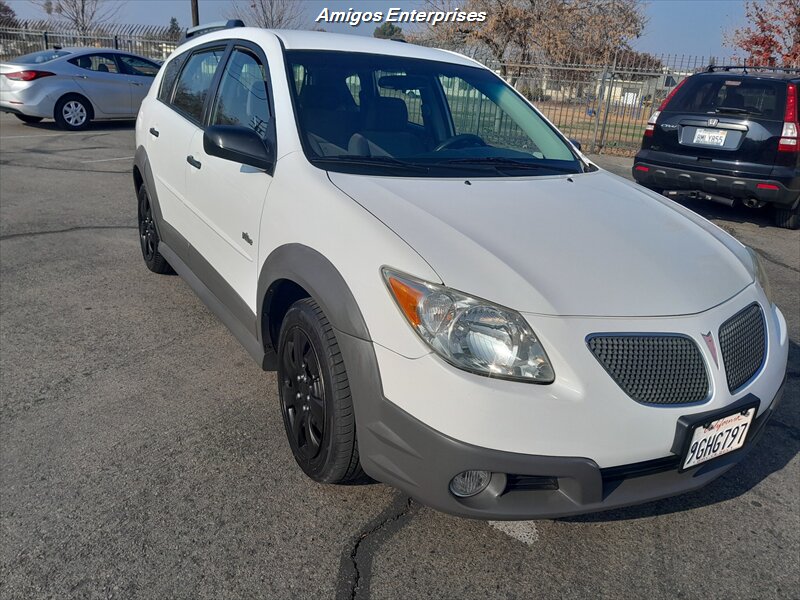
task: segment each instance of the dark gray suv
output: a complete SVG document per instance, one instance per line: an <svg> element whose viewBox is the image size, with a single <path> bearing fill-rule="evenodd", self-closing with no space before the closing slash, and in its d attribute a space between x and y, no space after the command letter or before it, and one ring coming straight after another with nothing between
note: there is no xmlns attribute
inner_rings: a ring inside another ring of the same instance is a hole
<svg viewBox="0 0 800 600"><path fill-rule="evenodd" d="M692 75L678 84L648 121L641 148L635 159L632 176L642 185L669 196L688 196L733 205L739 203L752 208L772 205L776 226L797 229L800 225L800 153L798 115L798 89L800 85L800 69L767 69L754 70L742 67L709 67L706 72Z"/></svg>

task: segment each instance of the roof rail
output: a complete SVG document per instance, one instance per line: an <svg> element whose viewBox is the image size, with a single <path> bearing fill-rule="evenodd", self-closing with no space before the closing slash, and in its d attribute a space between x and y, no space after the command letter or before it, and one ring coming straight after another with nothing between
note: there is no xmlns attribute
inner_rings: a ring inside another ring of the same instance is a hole
<svg viewBox="0 0 800 600"><path fill-rule="evenodd" d="M791 73L800 73L800 68L765 66L743 65L708 65L705 72L725 71L726 72L733 70L742 70L746 74L748 70L759 71L782 72Z"/></svg>
<svg viewBox="0 0 800 600"><path fill-rule="evenodd" d="M232 20L214 22L200 25L187 29L185 36L181 41L181 44L189 40L202 35L216 31L233 28L246 27L243 21L239 19L230 19Z"/></svg>

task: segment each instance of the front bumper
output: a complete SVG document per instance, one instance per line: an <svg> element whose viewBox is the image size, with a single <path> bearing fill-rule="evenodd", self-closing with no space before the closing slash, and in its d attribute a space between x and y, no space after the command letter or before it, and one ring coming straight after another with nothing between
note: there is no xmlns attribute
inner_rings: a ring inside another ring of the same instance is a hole
<svg viewBox="0 0 800 600"><path fill-rule="evenodd" d="M636 158L632 171L634 179L643 186L666 191L676 191L686 193L699 192L702 199L705 195L710 200L728 199L730 205L735 201L743 201L755 198L761 202L789 207L794 207L800 197L800 190L790 188L782 181L766 177L738 177L721 175L681 168L668 167Z"/></svg>
<svg viewBox="0 0 800 600"><path fill-rule="evenodd" d="M525 455L482 448L449 438L415 419L382 397L372 400L368 418L359 418L359 442L363 469L372 477L400 488L421 503L450 514L479 519L520 519L553 518L612 509L660 499L698 489L717 478L743 459L761 435L783 393L783 385L757 420L745 446L740 450L723 456L681 473L678 469L681 457L675 454L656 460L604 469L588 458ZM471 498L458 498L449 493L448 484L453 476L467 469L481 469L493 472L492 481L484 491ZM536 489L542 476L557 480L557 489ZM685 430L677 429L675 447L681 449ZM749 396L730 408L756 400L755 396Z"/></svg>
<svg viewBox="0 0 800 600"><path fill-rule="evenodd" d="M721 323L757 298L769 312L767 357L759 374L734 395L728 394L724 368L710 367L714 393L703 403L668 406L648 406L632 401L606 373L582 343L587 331L614 331L621 327L619 320L539 319L534 323L554 365L558 381L548 386L513 383L473 375L453 368L431 355L411 360L372 343L336 333L347 366L355 407L360 455L364 470L376 479L402 489L421 502L448 513L477 518L510 519L549 518L596 511L645 502L694 490L713 480L743 458L774 409L774 399L779 399L787 362L788 340L785 320L778 309L767 304L758 289L752 285L737 297L703 314L664 319L638 319L630 324L643 331L715 332ZM759 405L753 433L743 449L679 474L685 422L723 413L756 399ZM468 499L458 499L449 492L449 481L458 473L477 468L495 473L487 491ZM715 360L698 334L696 342L710 366ZM558 485L543 485L541 477L554 479Z"/></svg>

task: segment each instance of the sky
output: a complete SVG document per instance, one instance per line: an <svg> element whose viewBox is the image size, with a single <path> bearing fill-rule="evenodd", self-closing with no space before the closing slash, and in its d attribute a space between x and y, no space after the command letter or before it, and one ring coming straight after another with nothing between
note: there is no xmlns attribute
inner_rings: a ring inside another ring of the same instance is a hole
<svg viewBox="0 0 800 600"><path fill-rule="evenodd" d="M676 54L714 56L729 56L732 50L723 46L723 31L744 24L744 2L740 0L648 0L644 6L648 20L643 36L632 43L635 49L656 54ZM190 0L128 0L122 3L117 22L168 25L170 17L175 16L183 27L191 24ZM425 0L303 0L309 28L313 27L316 16L326 7L332 10L346 10L351 7L361 11L380 10L396 7L406 10L427 8ZM200 23L225 19L229 14L231 2L226 0L199 0ZM30 18L44 16L43 10L28 0L9 0L19 17ZM325 24L325 30L371 36L376 25L368 23L355 28L342 24Z"/></svg>

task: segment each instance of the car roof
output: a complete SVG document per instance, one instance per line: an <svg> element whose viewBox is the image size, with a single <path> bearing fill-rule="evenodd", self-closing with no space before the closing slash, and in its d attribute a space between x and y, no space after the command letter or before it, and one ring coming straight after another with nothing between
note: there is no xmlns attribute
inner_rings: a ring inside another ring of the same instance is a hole
<svg viewBox="0 0 800 600"><path fill-rule="evenodd" d="M298 30L267 29L251 27L237 27L214 30L191 38L178 47L178 52L207 42L225 39L243 39L258 42L264 40L264 35L277 37L286 50L316 50L380 54L446 62L484 68L479 62L458 53L446 50L436 49L398 41L381 39L360 35Z"/></svg>
<svg viewBox="0 0 800 600"><path fill-rule="evenodd" d="M733 70L726 70L723 68L710 72L702 72L695 75L706 77L719 77L728 78L735 77L759 79L768 79L788 81L800 80L800 73L796 72L750 70L745 72L740 68Z"/></svg>

